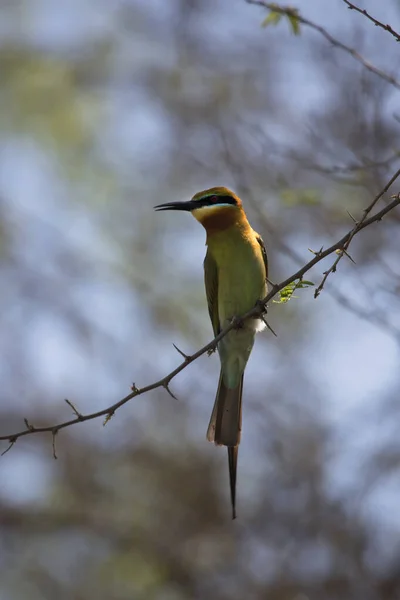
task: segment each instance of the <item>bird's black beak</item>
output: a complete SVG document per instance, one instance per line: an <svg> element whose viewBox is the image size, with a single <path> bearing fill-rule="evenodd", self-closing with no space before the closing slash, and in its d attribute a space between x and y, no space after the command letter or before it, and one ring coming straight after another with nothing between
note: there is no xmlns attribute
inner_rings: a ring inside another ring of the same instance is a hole
<svg viewBox="0 0 400 600"><path fill-rule="evenodd" d="M188 211L192 211L195 207L196 209L196 203L191 200L190 201L180 202L174 202L162 204L156 206L153 208L157 211L175 210Z"/></svg>

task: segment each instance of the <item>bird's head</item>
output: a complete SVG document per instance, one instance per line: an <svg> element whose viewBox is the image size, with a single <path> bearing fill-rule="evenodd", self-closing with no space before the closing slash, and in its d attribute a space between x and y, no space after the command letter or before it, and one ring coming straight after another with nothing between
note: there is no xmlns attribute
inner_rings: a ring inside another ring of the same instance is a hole
<svg viewBox="0 0 400 600"><path fill-rule="evenodd" d="M158 205L154 207L156 211L173 210L190 211L196 219L207 229L214 228L223 229L225 225L229 226L235 218L238 211L242 212L241 210L242 204L240 198L233 192L225 187L214 187L197 193L188 201L167 203Z"/></svg>

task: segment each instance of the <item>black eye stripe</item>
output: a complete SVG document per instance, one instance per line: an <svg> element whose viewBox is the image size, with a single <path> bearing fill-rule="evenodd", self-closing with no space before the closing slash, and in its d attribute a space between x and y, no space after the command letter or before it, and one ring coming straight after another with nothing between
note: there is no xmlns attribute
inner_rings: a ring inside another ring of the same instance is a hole
<svg viewBox="0 0 400 600"><path fill-rule="evenodd" d="M234 206L236 206L236 200L231 196L213 195L198 201L199 205L203 207L210 206L218 204L230 204Z"/></svg>

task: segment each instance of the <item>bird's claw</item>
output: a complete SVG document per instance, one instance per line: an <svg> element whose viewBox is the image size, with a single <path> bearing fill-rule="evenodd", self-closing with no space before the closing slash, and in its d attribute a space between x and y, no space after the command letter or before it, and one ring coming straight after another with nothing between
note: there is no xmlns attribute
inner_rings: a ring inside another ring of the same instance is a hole
<svg viewBox="0 0 400 600"><path fill-rule="evenodd" d="M244 321L242 318L235 316L231 319L231 324L232 324L234 329L240 329L244 327Z"/></svg>
<svg viewBox="0 0 400 600"><path fill-rule="evenodd" d="M216 351L216 347L215 345L213 346L207 350L207 356L211 356Z"/></svg>
<svg viewBox="0 0 400 600"><path fill-rule="evenodd" d="M256 305L254 306L260 310L261 314L265 314L267 312L267 308L265 304L262 300L257 300Z"/></svg>

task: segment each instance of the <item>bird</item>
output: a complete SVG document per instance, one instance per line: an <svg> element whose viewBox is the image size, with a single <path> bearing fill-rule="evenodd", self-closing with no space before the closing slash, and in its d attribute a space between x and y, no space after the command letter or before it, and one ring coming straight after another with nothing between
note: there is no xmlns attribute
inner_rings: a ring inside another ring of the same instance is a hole
<svg viewBox="0 0 400 600"><path fill-rule="evenodd" d="M204 278L208 310L215 337L230 323L253 308L267 294L268 262L266 247L260 235L250 226L240 198L227 187L217 186L198 192L188 201L179 201L160 204L153 208L157 211L189 211L206 231L206 243L207 249L204 261ZM218 386L213 409L207 431L207 440L227 447L228 457L232 519L236 519L236 492L238 449L241 437L242 419L242 398L244 373L254 342L256 332L261 331L266 326L262 318L249 318L243 322L236 320L237 326L230 330L219 342L217 346L221 366Z"/></svg>

